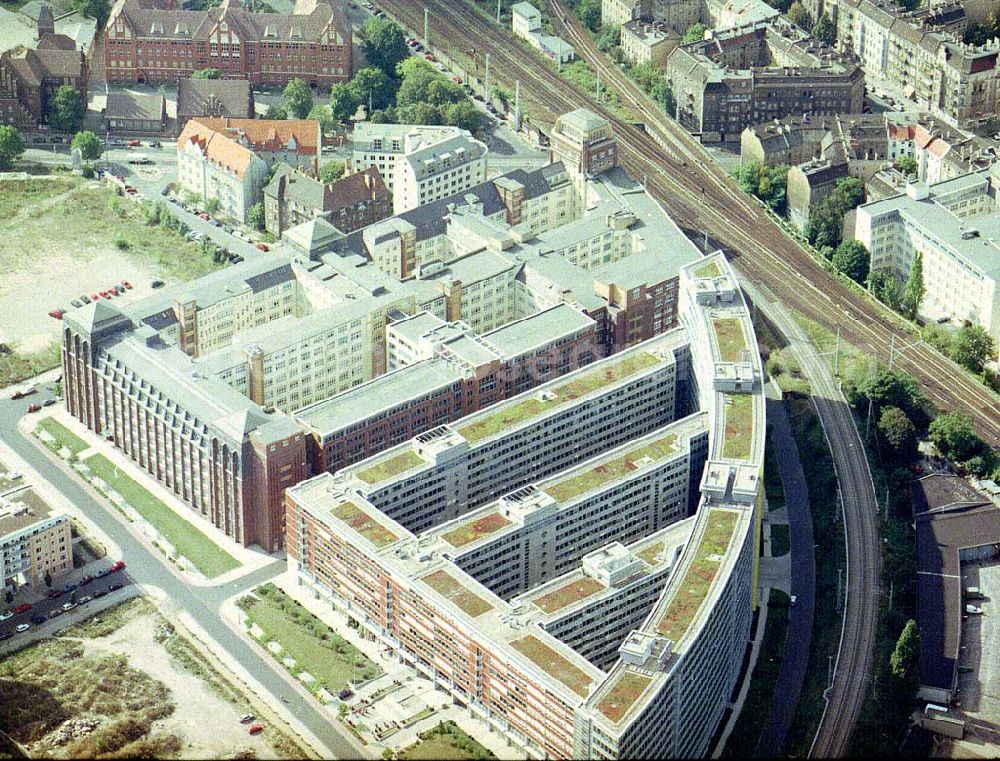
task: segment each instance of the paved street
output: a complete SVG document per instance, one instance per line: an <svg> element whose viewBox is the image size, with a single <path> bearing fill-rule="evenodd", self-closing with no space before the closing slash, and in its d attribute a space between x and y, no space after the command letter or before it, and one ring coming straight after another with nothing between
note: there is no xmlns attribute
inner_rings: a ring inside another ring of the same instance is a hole
<svg viewBox="0 0 1000 761"><path fill-rule="evenodd" d="M225 599L241 591L247 590L283 572L286 564L279 560L232 583L216 587L192 587L180 581L165 565L165 560L132 535L118 514L98 501L79 481L51 463L48 457L18 431L17 423L29 404L44 398L44 394L17 401L7 398L0 400L0 438L72 502L119 546L128 565L127 573L133 582L162 590L174 606L184 611L266 691L273 705L280 706L282 697L296 718L323 743L336 758L352 758L358 756L355 748L344 736L338 725L323 712L315 701L293 688L286 673L276 664L259 656L244 638L234 633L221 619L219 609Z"/></svg>

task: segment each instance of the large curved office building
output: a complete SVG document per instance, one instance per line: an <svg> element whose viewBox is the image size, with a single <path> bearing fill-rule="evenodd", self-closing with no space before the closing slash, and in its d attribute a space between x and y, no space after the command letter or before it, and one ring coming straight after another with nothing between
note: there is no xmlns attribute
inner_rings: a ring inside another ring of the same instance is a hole
<svg viewBox="0 0 1000 761"><path fill-rule="evenodd" d="M761 367L749 313L727 261L720 252L680 269L678 327L340 470L305 481L286 491L286 546L299 582L344 611L462 704L538 758L688 757L705 755L740 673L755 602L765 425Z"/></svg>

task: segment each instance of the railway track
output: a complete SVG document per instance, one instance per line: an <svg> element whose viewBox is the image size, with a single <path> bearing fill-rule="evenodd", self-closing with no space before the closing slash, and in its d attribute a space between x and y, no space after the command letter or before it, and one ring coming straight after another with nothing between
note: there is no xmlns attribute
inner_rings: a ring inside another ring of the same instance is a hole
<svg viewBox="0 0 1000 761"><path fill-rule="evenodd" d="M492 80L510 88L520 79L523 107L536 122L549 127L558 115L586 103L611 121L618 137L622 164L635 177L645 179L651 192L682 228L705 232L735 253L736 262L749 279L762 284L782 302L828 329L842 328L843 339L885 362L890 361L918 378L928 399L943 410L960 409L972 416L978 432L992 445L1000 445L1000 398L925 345L913 345L915 336L894 324L890 312L838 282L792 240L712 162L698 141L652 106L643 92L600 52L559 0L548 0L553 23L600 72L604 82L617 88L626 104L642 116L648 130L655 133L661 142L592 101L590 95L568 82L476 10L460 0L431 0L418 4L401 0L379 0L379 5L411 30L422 30L424 6L430 11L432 42L474 73L483 69L487 51L491 56Z"/></svg>

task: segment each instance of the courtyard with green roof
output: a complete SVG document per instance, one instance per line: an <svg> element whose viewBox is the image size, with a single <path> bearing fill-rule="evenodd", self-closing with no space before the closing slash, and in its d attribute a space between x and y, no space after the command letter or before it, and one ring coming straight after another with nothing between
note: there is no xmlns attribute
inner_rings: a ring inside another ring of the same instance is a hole
<svg viewBox="0 0 1000 761"><path fill-rule="evenodd" d="M711 509L709 513L706 527L690 564L678 586L677 590L656 626L658 633L676 643L684 636L705 600L725 557L737 523L738 513L726 510Z"/></svg>
<svg viewBox="0 0 1000 761"><path fill-rule="evenodd" d="M520 639L510 642L511 646L548 674L561 682L574 692L584 697L587 695L592 680L590 676L536 636L528 635Z"/></svg>
<svg viewBox="0 0 1000 761"><path fill-rule="evenodd" d="M442 569L422 577L422 581L457 606L468 615L475 618L494 609L492 605L485 599L466 588L460 580L446 570Z"/></svg>
<svg viewBox="0 0 1000 761"><path fill-rule="evenodd" d="M723 397L724 435L722 456L728 459L747 460L751 459L754 428L753 411L754 396L750 394L725 393Z"/></svg>
<svg viewBox="0 0 1000 761"><path fill-rule="evenodd" d="M396 541L398 537L388 528L376 520L367 512L354 503L346 500L330 510L331 514L365 538L378 548L383 547Z"/></svg>
<svg viewBox="0 0 1000 761"><path fill-rule="evenodd" d="M651 677L631 671L624 671L596 706L599 711L612 722L618 723L641 696L652 681Z"/></svg>
<svg viewBox="0 0 1000 761"><path fill-rule="evenodd" d="M442 535L443 539L456 548L460 548L493 534L511 525L511 521L496 512L491 512L486 515L464 523Z"/></svg>
<svg viewBox="0 0 1000 761"><path fill-rule="evenodd" d="M671 433L616 457L604 460L563 480L545 487L544 491L558 501L564 502L582 494L593 490L607 483L623 478L640 467L639 462L645 458L658 462L677 452L677 434Z"/></svg>
<svg viewBox="0 0 1000 761"><path fill-rule="evenodd" d="M494 413L483 416L472 422L457 429L471 444L541 415L550 409L585 396L604 387L625 379L661 362L659 358L647 352L639 352L585 373L575 379L551 388L552 399L533 397L505 405Z"/></svg>
<svg viewBox="0 0 1000 761"><path fill-rule="evenodd" d="M695 277L700 278L712 278L721 276L722 272L717 262L713 260L706 263L698 267L694 271Z"/></svg>

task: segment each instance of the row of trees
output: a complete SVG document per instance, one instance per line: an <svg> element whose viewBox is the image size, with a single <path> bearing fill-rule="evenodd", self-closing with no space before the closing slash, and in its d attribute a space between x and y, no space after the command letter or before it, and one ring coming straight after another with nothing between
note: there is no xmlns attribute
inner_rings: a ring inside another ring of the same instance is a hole
<svg viewBox="0 0 1000 761"><path fill-rule="evenodd" d="M22 135L16 128L10 125L0 125L0 171L9 170L17 159L24 153L26 146ZM103 145L100 139L91 131L81 131L74 136L71 147L75 149L79 149L83 160L88 161L96 160L103 153Z"/></svg>

